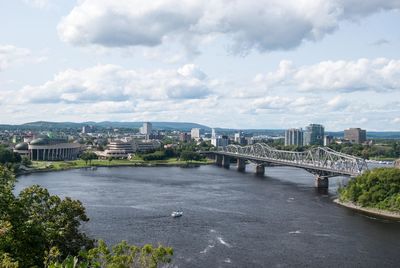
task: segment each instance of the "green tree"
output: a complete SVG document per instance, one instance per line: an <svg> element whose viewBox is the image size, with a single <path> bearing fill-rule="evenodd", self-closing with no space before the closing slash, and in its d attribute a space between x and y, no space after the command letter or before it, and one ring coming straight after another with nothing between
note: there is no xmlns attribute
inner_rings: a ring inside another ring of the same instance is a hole
<svg viewBox="0 0 400 268"><path fill-rule="evenodd" d="M90 151L87 151L83 153L80 157L83 161L84 160L86 165L87 165L89 161L90 166L92 161L93 160L98 158L96 154L95 153Z"/></svg>
<svg viewBox="0 0 400 268"><path fill-rule="evenodd" d="M54 247L59 249L61 257L65 257L71 254L78 254L81 249L92 247L93 243L84 233L80 232L79 227L82 221L88 221L84 208L80 202L69 198L62 199L57 196L51 196L47 190L36 185L25 189L17 197L13 193L15 178L11 172L4 167L0 167L0 234L0 256L7 254L8 262L18 262L21 267L43 266L43 262L47 251Z"/></svg>

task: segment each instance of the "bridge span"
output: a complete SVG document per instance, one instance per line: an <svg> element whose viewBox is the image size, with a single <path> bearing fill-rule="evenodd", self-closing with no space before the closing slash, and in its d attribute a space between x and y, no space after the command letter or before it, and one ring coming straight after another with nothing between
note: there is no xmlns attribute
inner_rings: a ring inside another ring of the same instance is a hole
<svg viewBox="0 0 400 268"><path fill-rule="evenodd" d="M327 147L318 147L302 152L278 150L266 144L259 143L246 146L230 145L223 147L219 147L216 151L200 152L214 158L217 165L229 168L232 159L236 159L238 171L245 171L247 161L254 163L256 166L256 174L263 175L265 171L265 166L289 166L304 169L315 175L315 184L317 188L328 188L329 184L329 177L342 176L348 176L353 177L361 174L368 169L367 163L364 159L335 151Z"/></svg>

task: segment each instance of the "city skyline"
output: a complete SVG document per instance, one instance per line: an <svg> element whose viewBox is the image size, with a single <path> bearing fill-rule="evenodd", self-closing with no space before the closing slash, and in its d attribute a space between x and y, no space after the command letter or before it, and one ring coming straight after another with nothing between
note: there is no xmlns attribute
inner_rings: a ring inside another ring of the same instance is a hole
<svg viewBox="0 0 400 268"><path fill-rule="evenodd" d="M320 123L332 131L341 131L350 127L358 127L372 131L395 131L400 129L400 61L399 54L400 36L395 26L400 24L399 2L391 0L366 2L361 0L290 1L285 4L274 0L236 2L208 1L155 1L151 5L146 1L72 1L21 0L1 2L0 21L4 26L0 31L0 102L3 112L0 116L0 124L17 124L35 121L81 122L92 121L158 121L195 122L209 126L242 129L260 128L265 129L282 129L303 127L311 123Z"/></svg>

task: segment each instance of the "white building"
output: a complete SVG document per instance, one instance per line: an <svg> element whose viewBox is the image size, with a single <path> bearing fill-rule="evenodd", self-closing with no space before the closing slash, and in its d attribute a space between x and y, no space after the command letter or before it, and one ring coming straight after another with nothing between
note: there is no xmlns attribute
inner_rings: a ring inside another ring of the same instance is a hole
<svg viewBox="0 0 400 268"><path fill-rule="evenodd" d="M197 141L198 140L200 139L200 128L192 128L191 131L191 138Z"/></svg>
<svg viewBox="0 0 400 268"><path fill-rule="evenodd" d="M292 145L299 146L303 146L303 142L304 138L303 137L303 133L302 129L297 129L293 128L285 131L285 146Z"/></svg>
<svg viewBox="0 0 400 268"><path fill-rule="evenodd" d="M144 124L143 122L143 125L140 129L140 134L146 135L147 136L151 134L152 132L152 124L149 122L145 122Z"/></svg>

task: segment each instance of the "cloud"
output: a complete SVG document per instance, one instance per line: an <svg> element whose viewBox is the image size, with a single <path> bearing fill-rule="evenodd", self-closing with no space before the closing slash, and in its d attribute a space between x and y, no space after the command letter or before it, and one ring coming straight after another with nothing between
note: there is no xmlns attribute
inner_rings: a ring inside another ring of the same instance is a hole
<svg viewBox="0 0 400 268"><path fill-rule="evenodd" d="M269 89L278 88L284 86L289 88L291 87L298 91L309 92L321 92L325 91L337 92L335 91L344 92L369 91L382 92L388 92L396 90L400 88L400 60L378 58L376 59L361 59L354 61L346 61L342 60L336 61L325 61L312 65L296 67L291 62L283 61L279 64L277 70L264 75L260 74L255 77L254 82L260 86L261 85Z"/></svg>
<svg viewBox="0 0 400 268"><path fill-rule="evenodd" d="M379 46L377 47L384 45L386 45L390 43L391 42L386 39L382 38L383 39L379 39L371 43L372 46Z"/></svg>
<svg viewBox="0 0 400 268"><path fill-rule="evenodd" d="M39 86L25 86L17 95L17 100L22 103L87 103L110 102L118 102L133 101L137 99L152 100L179 99L199 99L204 98L211 94L206 76L199 68L194 65L186 65L176 70L172 69L149 71L143 71L129 70L117 65L98 65L93 67L81 70L75 69L69 69L59 73L51 80Z"/></svg>
<svg viewBox="0 0 400 268"><path fill-rule="evenodd" d="M34 58L30 50L25 48L20 48L10 45L0 45L0 71L3 71L11 67L16 65L21 64L28 62L39 62L43 60L43 58Z"/></svg>
<svg viewBox="0 0 400 268"><path fill-rule="evenodd" d="M142 46L147 47L154 47L167 43L178 42L188 49L196 51L202 40L213 40L219 36L229 40L229 49L235 54L245 54L253 50L262 52L276 50L286 50L295 48L305 41L315 41L336 30L342 20L355 20L376 12L400 8L400 2L396 0L303 0L299 1L295 0L282 1L278 0L248 0L244 1L224 0L205 1L201 0L121 0L117 1L105 0L82 0L74 7L70 13L61 20L58 26L58 32L61 39L74 45L96 45L105 47L118 48Z"/></svg>

